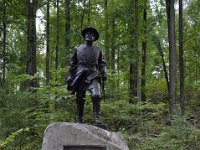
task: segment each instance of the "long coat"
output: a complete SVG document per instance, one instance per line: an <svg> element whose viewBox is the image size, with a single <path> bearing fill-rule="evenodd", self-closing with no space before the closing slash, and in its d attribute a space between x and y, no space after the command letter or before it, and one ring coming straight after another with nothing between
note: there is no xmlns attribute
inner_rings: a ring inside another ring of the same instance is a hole
<svg viewBox="0 0 200 150"><path fill-rule="evenodd" d="M99 79L100 81L101 73L106 71L106 62L104 58L103 59L102 51L96 46L90 46L86 44L82 44L76 47L70 62L70 66L69 73L67 79L67 89L73 94L79 90L82 89L86 88L94 79Z"/></svg>

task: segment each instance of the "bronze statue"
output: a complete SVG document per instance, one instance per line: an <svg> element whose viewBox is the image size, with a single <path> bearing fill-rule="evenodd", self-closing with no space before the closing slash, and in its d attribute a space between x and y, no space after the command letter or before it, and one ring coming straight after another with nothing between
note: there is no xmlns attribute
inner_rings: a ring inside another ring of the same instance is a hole
<svg viewBox="0 0 200 150"><path fill-rule="evenodd" d="M86 43L75 47L75 50L70 62L70 66L69 73L67 77L67 82L68 86L67 89L73 94L77 93L76 94L77 114L77 119L79 123L84 123L84 106L86 90L89 90L91 93L91 98L93 105L94 124L101 124L100 117L100 112L101 90L101 80L105 81L107 77L106 70L106 62L104 58L103 57L102 52L97 46L93 45L94 41L98 40L99 36L98 32L94 27L90 26L86 28L81 32L81 33L86 42Z"/></svg>

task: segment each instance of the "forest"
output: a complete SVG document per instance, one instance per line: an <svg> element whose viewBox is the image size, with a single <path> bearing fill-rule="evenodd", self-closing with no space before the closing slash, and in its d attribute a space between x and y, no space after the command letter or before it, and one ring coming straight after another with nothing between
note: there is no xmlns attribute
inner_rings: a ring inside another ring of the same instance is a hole
<svg viewBox="0 0 200 150"><path fill-rule="evenodd" d="M76 122L76 115L75 96L68 93L66 85L66 74L69 69L69 63L75 46L85 42L80 33L83 29L91 25L99 31L101 37L94 43L101 48L107 62L107 72L108 76L104 86L105 90L102 94L101 111L102 121L107 124L110 131L121 132L130 149L143 150L196 150L200 149L200 100L200 43L200 0L194 0L70 0L0 0L0 150L37 150L41 149L44 131L49 123L60 122ZM92 122L92 104L90 98L90 93L86 93L85 120L88 123Z"/></svg>

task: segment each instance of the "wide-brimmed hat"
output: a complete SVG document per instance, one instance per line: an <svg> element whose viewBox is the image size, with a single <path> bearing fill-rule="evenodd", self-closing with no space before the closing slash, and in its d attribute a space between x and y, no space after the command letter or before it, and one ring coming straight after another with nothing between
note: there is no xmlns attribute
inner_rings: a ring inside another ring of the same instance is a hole
<svg viewBox="0 0 200 150"><path fill-rule="evenodd" d="M83 37L84 38L85 38L85 34L89 31L93 32L95 35L95 40L94 41L98 40L99 38L99 33L94 27L90 26L88 27L83 30L82 30L81 34Z"/></svg>

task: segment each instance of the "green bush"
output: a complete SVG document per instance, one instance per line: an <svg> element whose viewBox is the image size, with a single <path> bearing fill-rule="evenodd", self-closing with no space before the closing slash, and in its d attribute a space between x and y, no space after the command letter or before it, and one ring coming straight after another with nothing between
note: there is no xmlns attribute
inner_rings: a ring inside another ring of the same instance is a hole
<svg viewBox="0 0 200 150"><path fill-rule="evenodd" d="M163 103L159 103L155 104L151 102L147 102L145 103L139 102L136 104L130 104L126 101L121 100L119 101L112 101L106 102L102 104L103 110L102 109L103 114L102 114L104 122L107 124L110 129L114 131L118 131L122 132L130 148L134 147L141 142L144 138L144 137L148 136L152 134L156 134L160 132L162 125L162 119L164 115L165 111L165 106L167 106Z"/></svg>
<svg viewBox="0 0 200 150"><path fill-rule="evenodd" d="M195 150L200 149L200 130L191 125L185 118L179 115L178 115L171 121L171 125L165 126L163 126L161 132L155 136L148 136L143 139L142 139L141 143L136 146L135 148L141 150L164 150L175 150L179 149L180 150L184 150L188 149Z"/></svg>

